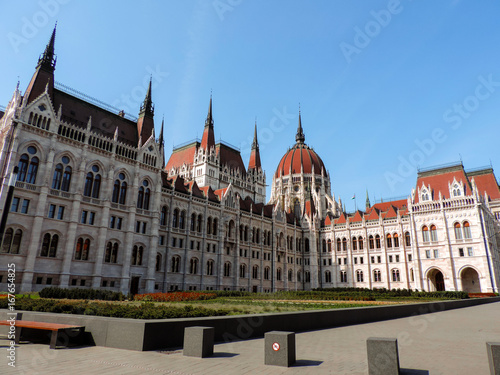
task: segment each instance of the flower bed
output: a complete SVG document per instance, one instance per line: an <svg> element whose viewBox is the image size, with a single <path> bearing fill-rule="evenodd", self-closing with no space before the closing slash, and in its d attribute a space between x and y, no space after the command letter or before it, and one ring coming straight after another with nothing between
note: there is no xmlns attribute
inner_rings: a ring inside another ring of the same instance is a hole
<svg viewBox="0 0 500 375"><path fill-rule="evenodd" d="M133 300L140 301L168 302L179 302L196 301L213 299L217 298L217 294L213 293L199 292L172 292L168 293L152 293L135 295Z"/></svg>

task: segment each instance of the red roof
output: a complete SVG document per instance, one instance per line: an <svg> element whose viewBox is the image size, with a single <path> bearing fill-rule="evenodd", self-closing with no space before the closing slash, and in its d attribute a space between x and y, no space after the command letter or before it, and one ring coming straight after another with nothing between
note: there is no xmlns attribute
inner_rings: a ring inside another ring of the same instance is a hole
<svg viewBox="0 0 500 375"><path fill-rule="evenodd" d="M368 217L365 218L365 220L378 220L379 218L379 210L377 208L373 207L370 212L368 216Z"/></svg>
<svg viewBox="0 0 500 375"><path fill-rule="evenodd" d="M229 187L224 188L220 189L214 191L214 193L217 197L218 195L219 201L222 201L222 199L224 195Z"/></svg>
<svg viewBox="0 0 500 375"><path fill-rule="evenodd" d="M395 208L402 209L406 207L407 205L407 201L406 199L402 199L400 200L383 202L374 204L368 211L371 211L372 208L376 208L380 211L386 212L391 206L394 206Z"/></svg>
<svg viewBox="0 0 500 375"><path fill-rule="evenodd" d="M342 213L339 218L335 219L334 222L336 224L342 224L346 223L346 218L345 213Z"/></svg>
<svg viewBox="0 0 500 375"><path fill-rule="evenodd" d="M500 192L498 184L492 169L488 169L472 173L466 173L470 181L474 178L479 194L484 196L485 192L488 196L490 200L500 199Z"/></svg>
<svg viewBox="0 0 500 375"><path fill-rule="evenodd" d="M305 214L311 217L315 214L315 206L313 201L311 200L307 200L305 203Z"/></svg>
<svg viewBox="0 0 500 375"><path fill-rule="evenodd" d="M439 199L439 192L443 198L450 198L450 192L449 185L456 179L457 182L463 182L465 190L464 194L468 195L471 191L469 183L462 165L460 165L428 171L419 173L417 180L417 187L415 197L415 203L420 202L420 197L418 193L418 189L421 189L423 185L427 188L430 184L431 194L430 199Z"/></svg>
<svg viewBox="0 0 500 375"><path fill-rule="evenodd" d="M257 169L261 168L261 163L260 154L258 149L252 149L251 152L248 168L249 169Z"/></svg>
<svg viewBox="0 0 500 375"><path fill-rule="evenodd" d="M240 152L222 143L218 143L216 146L216 151L220 158L220 164L223 168L226 164L231 170L240 170L240 177L244 177L246 174L245 168Z"/></svg>
<svg viewBox="0 0 500 375"><path fill-rule="evenodd" d="M357 210L354 216L350 218L349 219L350 222L361 222L362 220L362 215L361 211Z"/></svg>
<svg viewBox="0 0 500 375"><path fill-rule="evenodd" d="M194 162L194 158L198 144L196 141L188 145L174 150L171 155L169 159L165 168L167 172L173 168L177 170L179 168L184 164L190 166Z"/></svg>
<svg viewBox="0 0 500 375"><path fill-rule="evenodd" d="M383 217L385 218L383 219L392 218L397 218L397 213L395 207L391 205L388 210Z"/></svg>
<svg viewBox="0 0 500 375"><path fill-rule="evenodd" d="M275 177L280 177L282 174L287 176L290 172L290 167L292 174L301 173L301 167L303 167L303 172L307 174L311 174L314 165L314 173L319 176L325 168L323 162L313 149L302 143L296 143L282 158L275 173Z"/></svg>
<svg viewBox="0 0 500 375"><path fill-rule="evenodd" d="M329 216L327 216L325 220L325 226L330 226L331 224L331 220Z"/></svg>
<svg viewBox="0 0 500 375"><path fill-rule="evenodd" d="M208 197L209 200L215 202L219 202L219 200L217 196L215 194L213 190L210 186L203 186L205 187L201 187L200 189L203 193L205 197L209 196Z"/></svg>

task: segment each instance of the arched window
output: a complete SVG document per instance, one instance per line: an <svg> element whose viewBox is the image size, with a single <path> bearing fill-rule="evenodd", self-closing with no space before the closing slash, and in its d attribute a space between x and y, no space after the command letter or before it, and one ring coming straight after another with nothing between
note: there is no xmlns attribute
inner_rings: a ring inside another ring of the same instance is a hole
<svg viewBox="0 0 500 375"><path fill-rule="evenodd" d="M196 215L195 213L192 213L190 223L190 229L193 233L195 231Z"/></svg>
<svg viewBox="0 0 500 375"><path fill-rule="evenodd" d="M78 239L76 244L74 260L88 260L90 241L89 239L79 238Z"/></svg>
<svg viewBox="0 0 500 375"><path fill-rule="evenodd" d="M358 238L358 246L359 250L363 250L364 246L363 245L363 239L360 235Z"/></svg>
<svg viewBox="0 0 500 375"><path fill-rule="evenodd" d="M56 234L52 235L48 233L46 233L43 238L41 251L40 254L41 257L56 257L57 249L59 238L60 237Z"/></svg>
<svg viewBox="0 0 500 375"><path fill-rule="evenodd" d="M18 165L18 170L17 181L21 181L24 182L26 178L29 162L29 158L28 154L22 154L20 158Z"/></svg>
<svg viewBox="0 0 500 375"><path fill-rule="evenodd" d="M72 170L71 166L66 166L64 170L64 172L61 185L61 191L69 192L72 174Z"/></svg>
<svg viewBox="0 0 500 375"><path fill-rule="evenodd" d="M177 228L179 223L178 224L179 218L179 209L175 208L173 212L172 226L175 228Z"/></svg>
<svg viewBox="0 0 500 375"><path fill-rule="evenodd" d="M347 272L345 271L340 271L340 282L345 283L347 282Z"/></svg>
<svg viewBox="0 0 500 375"><path fill-rule="evenodd" d="M325 270L325 282L327 283L331 283L332 281L332 276L331 271L327 270L326 272Z"/></svg>
<svg viewBox="0 0 500 375"><path fill-rule="evenodd" d="M166 206L162 206L160 218L160 225L164 226L167 225L167 219L168 211Z"/></svg>
<svg viewBox="0 0 500 375"><path fill-rule="evenodd" d="M305 241L305 252L309 252L310 250L310 243L308 238L306 238Z"/></svg>
<svg viewBox="0 0 500 375"><path fill-rule="evenodd" d="M144 197L144 187L141 186L138 190L137 204L137 208L143 209Z"/></svg>
<svg viewBox="0 0 500 375"><path fill-rule="evenodd" d="M92 172L88 172L86 178L85 182L83 195L89 197L91 196L93 183L94 179L94 176Z"/></svg>
<svg viewBox="0 0 500 375"><path fill-rule="evenodd" d="M463 234L465 239L470 239L471 237L471 233L470 226L469 222L465 221L463 224Z"/></svg>
<svg viewBox="0 0 500 375"><path fill-rule="evenodd" d="M357 239L358 238L354 237L352 239L352 250L357 250Z"/></svg>
<svg viewBox="0 0 500 375"><path fill-rule="evenodd" d="M185 229L185 217L186 213L187 212L183 211L180 213L179 222L179 228L181 229Z"/></svg>
<svg viewBox="0 0 500 375"><path fill-rule="evenodd" d="M212 276L214 271L214 261L210 259L210 260L207 261L206 268L206 275Z"/></svg>
<svg viewBox="0 0 500 375"><path fill-rule="evenodd" d="M309 283L311 278L310 275L310 271L305 271L305 282L308 283Z"/></svg>
<svg viewBox="0 0 500 375"><path fill-rule="evenodd" d="M114 243L111 255L111 263L117 263L118 255L118 243Z"/></svg>
<svg viewBox="0 0 500 375"><path fill-rule="evenodd" d="M254 265L252 269L252 278L254 279L258 279L259 277L259 267L256 265Z"/></svg>
<svg viewBox="0 0 500 375"><path fill-rule="evenodd" d="M288 281L291 282L293 281L293 270L291 269L289 270L288 271Z"/></svg>
<svg viewBox="0 0 500 375"><path fill-rule="evenodd" d="M99 167L95 164L92 168L92 172L88 172L86 178L84 187L84 191L83 195L88 197L97 198L99 197L100 186L101 182L101 175L97 172L99 172ZM95 172L95 177L94 175ZM114 195L114 190L113 193Z"/></svg>
<svg viewBox="0 0 500 375"><path fill-rule="evenodd" d="M302 271L297 271L297 282L301 282L302 281L301 272Z"/></svg>
<svg viewBox="0 0 500 375"><path fill-rule="evenodd" d="M157 272L161 271L162 259L162 255L159 253L158 252L156 256L155 271L157 271Z"/></svg>
<svg viewBox="0 0 500 375"><path fill-rule="evenodd" d="M391 271L392 277L392 281L395 282L399 282L400 280L400 273L398 269L394 269Z"/></svg>
<svg viewBox="0 0 500 375"><path fill-rule="evenodd" d="M461 240L462 238L462 232L460 222L459 224L458 222L454 224L454 229L455 237L457 240Z"/></svg>
<svg viewBox="0 0 500 375"><path fill-rule="evenodd" d="M379 249L381 248L381 244L380 235L377 234L375 237L375 240L376 248Z"/></svg>
<svg viewBox="0 0 500 375"><path fill-rule="evenodd" d="M34 156L35 157L32 157L30 162L29 165L27 174L26 178L26 182L30 184L35 184L36 182L37 173L39 164L39 160L38 157Z"/></svg>
<svg viewBox="0 0 500 375"><path fill-rule="evenodd" d="M239 277L241 278L245 278L246 276L246 265L244 264L240 264L240 270Z"/></svg>
<svg viewBox="0 0 500 375"><path fill-rule="evenodd" d="M322 252L325 253L326 253L327 250L326 241L324 238L322 241Z"/></svg>
<svg viewBox="0 0 500 375"><path fill-rule="evenodd" d="M343 251L347 251L347 241L345 237L342 240L342 249Z"/></svg>
<svg viewBox="0 0 500 375"><path fill-rule="evenodd" d="M399 237L397 233L394 233L393 236L394 247L397 248L399 248Z"/></svg>
<svg viewBox="0 0 500 375"><path fill-rule="evenodd" d="M259 244L260 244L260 229L257 229L255 239L256 239L256 243Z"/></svg>
<svg viewBox="0 0 500 375"><path fill-rule="evenodd" d="M118 243L108 242L106 246L104 263L117 263L118 253Z"/></svg>
<svg viewBox="0 0 500 375"><path fill-rule="evenodd" d="M39 164L39 160L37 156L32 156L30 161L30 155L34 155L37 153L37 149L33 146L29 146L27 150L29 152L21 155L18 165L18 171L17 180L19 181L26 182L30 184L35 184L36 182L37 173Z"/></svg>
<svg viewBox="0 0 500 375"><path fill-rule="evenodd" d="M391 234L387 234L386 237L387 248L392 248L392 238Z"/></svg>
<svg viewBox="0 0 500 375"><path fill-rule="evenodd" d="M269 280L270 278L270 269L269 267L265 267L264 270L264 278L265 280Z"/></svg>
<svg viewBox="0 0 500 375"><path fill-rule="evenodd" d="M54 189L59 190L61 186L63 170L63 165L59 163L59 164L56 165L54 172L52 184L52 189Z"/></svg>
<svg viewBox="0 0 500 375"><path fill-rule="evenodd" d="M171 272L175 273L179 273L180 271L180 266L181 260L180 256L176 256L178 255L174 256L173 256L171 260Z"/></svg>
<svg viewBox="0 0 500 375"><path fill-rule="evenodd" d="M212 231L212 218L210 217L208 217L207 222L207 234L210 235ZM240 238L241 236L241 225L240 227ZM241 238L240 239L241 241Z"/></svg>
<svg viewBox="0 0 500 375"><path fill-rule="evenodd" d="M341 239L339 238L338 237L336 241L337 245L337 251L341 251Z"/></svg>
<svg viewBox="0 0 500 375"><path fill-rule="evenodd" d="M146 188L144 196L144 203L143 207L145 210L149 210L150 202L150 195L151 193L149 188ZM145 182L147 182L146 180Z"/></svg>
<svg viewBox="0 0 500 375"><path fill-rule="evenodd" d="M142 265L143 253L143 246L138 246L136 245L133 247L131 261L131 265Z"/></svg>
<svg viewBox="0 0 500 375"><path fill-rule="evenodd" d="M413 282L414 282L414 271L412 267L410 270L410 281Z"/></svg>
<svg viewBox="0 0 500 375"><path fill-rule="evenodd" d="M422 229L422 234L423 242L429 242L429 230L427 226L423 226Z"/></svg>
<svg viewBox="0 0 500 375"><path fill-rule="evenodd" d="M115 180L113 187L112 197L112 201L113 203L117 203L119 202L120 190L120 182L119 180Z"/></svg>
<svg viewBox="0 0 500 375"><path fill-rule="evenodd" d="M373 271L373 276L374 282L380 282L382 281L381 277L381 273L380 270L377 269Z"/></svg>
<svg viewBox="0 0 500 375"><path fill-rule="evenodd" d="M197 227L197 232L201 233L202 231L202 224L203 218L201 214L199 216L198 214Z"/></svg>
<svg viewBox="0 0 500 375"><path fill-rule="evenodd" d="M331 239L328 239L327 244L328 252L331 252L332 250L332 243Z"/></svg>
<svg viewBox="0 0 500 375"><path fill-rule="evenodd" d="M411 239L410 232L405 232L405 240L406 246L411 246Z"/></svg>
<svg viewBox="0 0 500 375"><path fill-rule="evenodd" d="M19 254L20 246L22 238L23 233L21 229L17 229L14 233L14 228L8 228L5 232L3 239L1 250L2 253Z"/></svg>
<svg viewBox="0 0 500 375"><path fill-rule="evenodd" d="M126 201L127 187L127 182L123 181L121 184L120 190L119 203L120 204L124 205Z"/></svg>
<svg viewBox="0 0 500 375"><path fill-rule="evenodd" d="M361 270L357 270L356 272L356 276L357 282L361 282L365 281L363 279L363 271Z"/></svg>
<svg viewBox="0 0 500 375"><path fill-rule="evenodd" d="M438 241L437 233L437 229L435 225L431 225L430 230L431 241Z"/></svg>
<svg viewBox="0 0 500 375"><path fill-rule="evenodd" d="M277 281L281 281L282 279L282 269L280 268L279 267L276 271L276 279Z"/></svg>
<svg viewBox="0 0 500 375"><path fill-rule="evenodd" d="M198 259L196 258L191 258L190 263L190 274L197 274L198 270Z"/></svg>
<svg viewBox="0 0 500 375"><path fill-rule="evenodd" d="M370 235L369 238L369 249L374 249L374 239L373 235Z"/></svg>
<svg viewBox="0 0 500 375"><path fill-rule="evenodd" d="M231 275L231 263L229 262L225 262L224 267L224 276L226 277L230 277Z"/></svg>
<svg viewBox="0 0 500 375"><path fill-rule="evenodd" d="M216 236L218 232L218 221L215 217L213 220L213 224L212 233L215 237Z"/></svg>

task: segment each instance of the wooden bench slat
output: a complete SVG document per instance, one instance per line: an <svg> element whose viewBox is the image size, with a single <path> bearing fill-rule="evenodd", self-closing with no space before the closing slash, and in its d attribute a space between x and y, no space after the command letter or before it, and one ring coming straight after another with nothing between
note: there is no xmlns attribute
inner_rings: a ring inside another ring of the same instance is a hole
<svg viewBox="0 0 500 375"><path fill-rule="evenodd" d="M60 329L81 328L83 327L81 326L70 325L54 323L38 322L31 321L15 320L15 327L26 328L30 328L46 330L55 331ZM4 320L5 321L0 321L0 325L11 325L11 322Z"/></svg>

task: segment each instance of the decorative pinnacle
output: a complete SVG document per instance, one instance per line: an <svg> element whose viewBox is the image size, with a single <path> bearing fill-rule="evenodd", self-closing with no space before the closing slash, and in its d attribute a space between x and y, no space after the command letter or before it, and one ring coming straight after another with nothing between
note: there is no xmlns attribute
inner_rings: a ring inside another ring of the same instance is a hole
<svg viewBox="0 0 500 375"><path fill-rule="evenodd" d="M305 139L305 135L304 135L301 123L301 118L300 103L299 106L299 116L297 132L296 137L296 142L302 144L304 143Z"/></svg>
<svg viewBox="0 0 500 375"><path fill-rule="evenodd" d="M38 61L38 66L36 67L42 66L51 69L55 69L56 61L55 57L54 56L54 49L56 32L57 22L56 23L52 33L50 40L46 47L44 52L40 57Z"/></svg>

